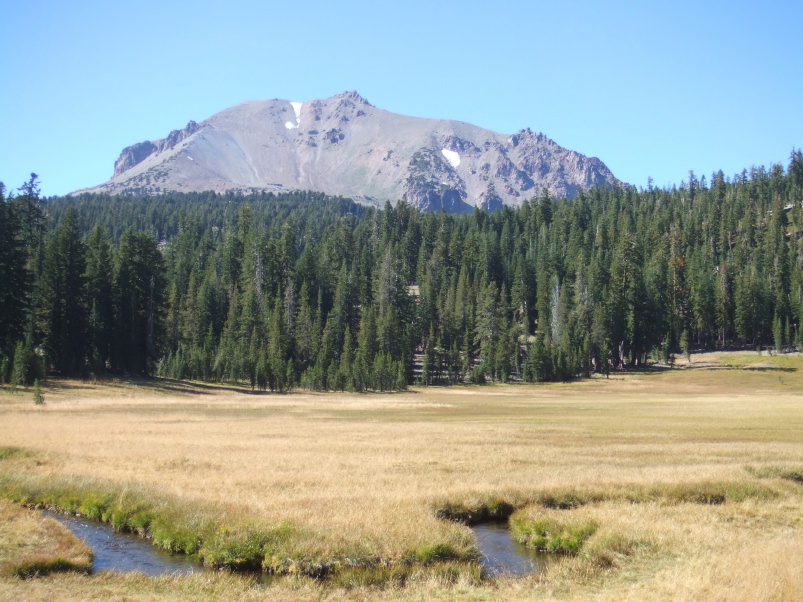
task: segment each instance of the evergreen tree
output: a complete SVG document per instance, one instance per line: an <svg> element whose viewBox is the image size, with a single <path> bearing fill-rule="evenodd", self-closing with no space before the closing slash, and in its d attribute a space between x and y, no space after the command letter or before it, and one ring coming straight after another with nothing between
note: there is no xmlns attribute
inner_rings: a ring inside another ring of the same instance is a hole
<svg viewBox="0 0 803 602"><path fill-rule="evenodd" d="M39 175L31 173L29 179L19 189L19 195L14 199L22 224L25 240L27 244L30 270L38 276L41 272L42 246L46 230L45 215L45 204L40 195Z"/></svg>
<svg viewBox="0 0 803 602"><path fill-rule="evenodd" d="M113 333L113 268L112 253L106 232L99 226L95 226L86 240L86 305L89 309L88 326L88 338L90 362L94 370L103 369L110 358L110 350Z"/></svg>
<svg viewBox="0 0 803 602"><path fill-rule="evenodd" d="M10 357L16 343L24 331L28 315L30 288L30 274L26 266L27 258L22 225L15 207L5 200L5 186L0 181L0 354L0 358Z"/></svg>
<svg viewBox="0 0 803 602"><path fill-rule="evenodd" d="M54 368L63 374L72 375L80 373L86 357L87 347L88 315L86 303L86 249L81 237L77 214L73 208L64 214L52 236L47 241L42 275L39 281L41 291L39 296L40 304L39 313L45 348Z"/></svg>
<svg viewBox="0 0 803 602"><path fill-rule="evenodd" d="M14 354L14 360L11 381L12 387L21 385L26 386L30 386L38 379L44 378L45 374L44 363L43 359L34 348L32 334L30 331L23 341L22 340L17 343Z"/></svg>
<svg viewBox="0 0 803 602"><path fill-rule="evenodd" d="M155 241L149 233L136 233L129 228L122 236L116 262L114 280L115 337L112 352L113 367L117 370L149 374L153 369L158 356L163 326L163 310L165 286L164 263Z"/></svg>

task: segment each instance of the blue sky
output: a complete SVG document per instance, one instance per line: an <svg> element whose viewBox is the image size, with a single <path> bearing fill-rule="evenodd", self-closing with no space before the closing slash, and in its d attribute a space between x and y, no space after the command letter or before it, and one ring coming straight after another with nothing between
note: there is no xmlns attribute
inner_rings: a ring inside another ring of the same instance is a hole
<svg viewBox="0 0 803 602"><path fill-rule="evenodd" d="M0 179L13 191L34 171L39 174L45 195L64 194L108 180L122 148L140 140L161 138L193 119L199 121L242 101L275 98L308 101L355 89L377 107L414 116L458 119L506 134L527 127L545 134L563 146L602 159L619 179L643 187L651 176L657 186L680 184L693 169L698 177L721 169L729 176L753 165L787 164L791 149L803 147L803 2L712 2L449 1L367 2L173 1L121 3L82 1L7 0L0 10L0 75L4 84L0 102Z"/></svg>

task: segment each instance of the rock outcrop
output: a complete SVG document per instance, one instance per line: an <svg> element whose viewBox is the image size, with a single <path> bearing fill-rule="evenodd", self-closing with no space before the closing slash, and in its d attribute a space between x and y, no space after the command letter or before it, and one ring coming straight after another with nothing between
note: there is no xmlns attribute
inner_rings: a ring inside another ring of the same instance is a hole
<svg viewBox="0 0 803 602"><path fill-rule="evenodd" d="M148 141L144 141L125 148L121 153L115 164L114 173L115 178L139 164L147 158L152 155L161 153L167 150L171 150L179 143L198 131L199 127L197 123L191 120L183 130L172 130L166 138L154 142Z"/></svg>

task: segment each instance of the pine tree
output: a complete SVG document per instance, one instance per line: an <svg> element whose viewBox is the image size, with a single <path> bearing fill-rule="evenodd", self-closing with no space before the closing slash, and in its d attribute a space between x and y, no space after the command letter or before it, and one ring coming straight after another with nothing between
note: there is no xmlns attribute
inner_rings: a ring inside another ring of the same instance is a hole
<svg viewBox="0 0 803 602"><path fill-rule="evenodd" d="M29 261L29 268L37 277L41 272L42 246L46 230L44 202L40 195L39 175L31 173L29 179L19 189L19 195L14 199L22 224L25 240L27 244Z"/></svg>
<svg viewBox="0 0 803 602"><path fill-rule="evenodd" d="M86 303L89 310L88 325L88 351L92 368L97 371L103 369L110 358L110 347L113 335L113 265L111 249L106 233L100 226L95 226L86 240Z"/></svg>
<svg viewBox="0 0 803 602"><path fill-rule="evenodd" d="M10 357L17 340L22 336L28 316L31 276L26 266L27 257L22 225L15 207L5 200L5 186L0 181L0 357Z"/></svg>
<svg viewBox="0 0 803 602"><path fill-rule="evenodd" d="M354 353L353 349L353 345L350 327L346 325L343 348L340 358L340 363L339 367L340 373L340 380L342 381L343 387L346 391L355 391L355 386L353 376Z"/></svg>
<svg viewBox="0 0 803 602"><path fill-rule="evenodd" d="M153 237L148 233L136 233L131 228L122 235L115 268L114 283L115 337L112 351L113 367L117 370L139 373L151 373L158 355L163 330L165 279L164 262Z"/></svg>
<svg viewBox="0 0 803 602"><path fill-rule="evenodd" d="M14 354L14 360L11 381L12 387L19 386L30 386L38 379L44 378L45 374L43 358L38 355L33 345L33 336L30 331L23 341L19 341L16 346Z"/></svg>
<svg viewBox="0 0 803 602"><path fill-rule="evenodd" d="M776 314L773 320L773 339L775 352L779 354L781 353L785 353L786 349L786 343L784 335L785 333L782 320Z"/></svg>
<svg viewBox="0 0 803 602"><path fill-rule="evenodd" d="M82 369L87 353L88 312L86 304L86 248L81 239L77 213L71 207L64 215L55 231L46 244L43 272L39 282L41 291L39 295L40 307L38 311L46 351L56 370L67 375L77 375Z"/></svg>
<svg viewBox="0 0 803 602"><path fill-rule="evenodd" d="M494 282L489 282L484 288L477 301L476 326L474 344L479 348L479 356L483 371L493 377L497 377L497 346L504 328L505 319L498 289Z"/></svg>

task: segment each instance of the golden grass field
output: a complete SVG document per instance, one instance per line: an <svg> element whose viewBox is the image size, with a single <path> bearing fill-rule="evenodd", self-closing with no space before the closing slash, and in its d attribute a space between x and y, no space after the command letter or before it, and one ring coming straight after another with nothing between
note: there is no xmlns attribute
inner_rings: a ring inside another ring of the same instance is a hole
<svg viewBox="0 0 803 602"><path fill-rule="evenodd" d="M68 570L88 572L92 565L92 551L65 527L53 520L41 517L30 511L0 500L0 547L0 576L6 577L13 576L23 577L45 574L52 571Z"/></svg>
<svg viewBox="0 0 803 602"><path fill-rule="evenodd" d="M0 599L341 599L426 600L430 599L635 600L803 600L803 484L796 480L803 472L803 357L738 352L697 355L673 368L555 385L506 385L418 389L396 394L321 394L255 395L243 390L158 380L91 383L51 380L44 389L45 406L34 406L31 391L0 392L0 448L20 449L0 459L0 473L46 486L54 481L155 499L200 517L215 517L217 529L225 534L291 525L303 534L292 543L299 556L378 559L392 563L414 558L404 578L374 585L292 576L262 586L245 577L216 572L182 578L151 579L140 576L59 574L32 579L0 577ZM470 528L436 517L446 507L475 509L500 500L512 505L524 521L548 515L570 522L592 521L598 527L578 556L564 557L543 574L517 579L481 580L471 558L476 552ZM445 543L462 561L418 567L413 553ZM570 509L544 508L546 499L575 499ZM713 503L699 492L728 492Z"/></svg>

